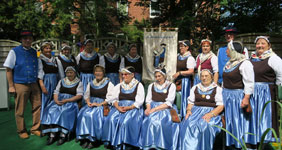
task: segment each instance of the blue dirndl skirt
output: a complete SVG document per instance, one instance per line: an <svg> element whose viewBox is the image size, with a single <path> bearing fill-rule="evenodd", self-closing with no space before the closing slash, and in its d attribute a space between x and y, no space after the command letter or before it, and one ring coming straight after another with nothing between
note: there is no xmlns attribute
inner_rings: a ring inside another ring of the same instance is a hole
<svg viewBox="0 0 282 150"><path fill-rule="evenodd" d="M106 142L110 142L110 144L118 149L118 147L122 146L122 144L128 144L136 147L140 147L139 146L138 142L141 131L141 127L144 115L144 111L142 107L138 109L133 109L128 111L124 113L120 113L117 109L113 107L110 112L104 123L103 133L102 140ZM121 100L123 101L119 101L119 106L131 106L134 102L135 101L127 100Z"/></svg>
<svg viewBox="0 0 282 150"><path fill-rule="evenodd" d="M102 134L104 121L106 117L103 114L103 106L95 107L88 107L88 105L84 105L86 106L82 107L78 114L77 119L76 134L76 138L80 140L83 139L87 139L93 142L94 141L103 139L102 138ZM95 97L91 97L90 100L91 103L100 103L104 102L104 99L99 98Z"/></svg>
<svg viewBox="0 0 282 150"><path fill-rule="evenodd" d="M83 90L85 93L86 89L86 88L89 82L92 82L95 77L93 74L94 73L82 73L81 71L80 75L80 79L83 85Z"/></svg>
<svg viewBox="0 0 282 150"><path fill-rule="evenodd" d="M194 77L194 81L193 85L196 85L201 82L201 81L198 74L197 73Z"/></svg>
<svg viewBox="0 0 282 150"><path fill-rule="evenodd" d="M46 125L57 125L61 127L57 128L51 128L43 130L42 133L56 132L60 131L66 134L69 132L73 131L73 130L75 126L77 113L78 113L78 107L77 102L71 102L65 103L65 104L60 106L56 104L54 100L46 107L41 124ZM67 99L73 97L73 95L67 94L59 94L59 101L65 99ZM59 128L62 127L64 128Z"/></svg>
<svg viewBox="0 0 282 150"><path fill-rule="evenodd" d="M255 146L256 142L256 137L257 136L248 134L246 133L251 133L255 134L255 131L256 125L252 123L253 118L251 114L246 114L240 105L244 96L244 92L243 89L229 89L223 88L223 92L222 93L225 110L226 130L227 130L233 134L236 138L240 140L241 143L243 143L242 138L243 136L244 138L245 143L254 144ZM241 148L240 144L230 135L226 132L226 146L230 146L234 145L237 148ZM250 103L253 110L254 110L254 105L252 100L250 98Z"/></svg>
<svg viewBox="0 0 282 150"><path fill-rule="evenodd" d="M191 81L190 77L183 77L182 80L181 95L181 107L180 114L183 119L186 115L186 109L188 104L187 99L190 95L191 83Z"/></svg>
<svg viewBox="0 0 282 150"><path fill-rule="evenodd" d="M119 82L120 84L119 73L108 73L107 72L106 77L108 77L113 84L113 85L117 85Z"/></svg>
<svg viewBox="0 0 282 150"><path fill-rule="evenodd" d="M263 115L262 112L264 105L269 101L271 101L271 95L268 83L258 82L255 83L254 93L251 97L251 101L253 101L254 105L253 113L252 114L255 119L253 120L252 120L256 126L255 129L257 129L256 133L256 137L257 143L260 143L261 138L263 133L265 132L267 128L272 128L272 114L271 103L268 104L265 109L263 113ZM266 136L264 141L265 143L270 142L274 142L275 140L276 139L272 138L272 134L273 133L269 132L268 133ZM261 113L262 115L262 117L261 117Z"/></svg>
<svg viewBox="0 0 282 150"><path fill-rule="evenodd" d="M135 79L137 79L140 83L142 80L142 74L136 73L134 75Z"/></svg>
<svg viewBox="0 0 282 150"><path fill-rule="evenodd" d="M148 116L145 117L142 124L140 141L140 145L141 145L143 149L158 148L170 150L175 150L177 147L178 138L179 130L179 123L172 122L171 116L170 113L170 109L163 109L165 110L158 111L153 113ZM151 102L151 108L154 108L165 103L161 102ZM176 106L175 105L173 109L177 110Z"/></svg>
<svg viewBox="0 0 282 150"><path fill-rule="evenodd" d="M187 118L189 119L185 120L185 118L180 124L179 144L178 145L180 150L212 150L216 135L220 133L221 129L211 125L216 125L222 127L222 123L221 116L212 117L210 121L206 122L202 117L207 113L208 113L214 109L213 107L195 106L195 104L192 108L192 115Z"/></svg>
<svg viewBox="0 0 282 150"><path fill-rule="evenodd" d="M49 73L51 74L45 74L43 80L45 87L48 92L48 94L46 94L42 93L41 102L41 111L40 118L42 121L43 117L42 119L44 112L45 114L44 110L51 101L53 98L53 94L58 82L58 74L52 73L53 74Z"/></svg>

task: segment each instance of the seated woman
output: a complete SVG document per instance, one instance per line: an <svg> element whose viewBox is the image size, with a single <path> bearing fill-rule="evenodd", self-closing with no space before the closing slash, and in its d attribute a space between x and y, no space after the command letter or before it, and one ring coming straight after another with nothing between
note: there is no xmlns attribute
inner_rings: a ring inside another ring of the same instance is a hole
<svg viewBox="0 0 282 150"><path fill-rule="evenodd" d="M59 138L57 145L61 145L66 141L67 137L73 130L75 126L76 121L76 117L78 113L78 105L76 101L81 100L83 93L83 89L82 84L79 79L76 75L76 71L74 67L70 66L65 69L66 75L65 79L60 80L54 92L54 100L46 107L41 124L46 128L41 132L50 136L47 140L47 145L53 144L57 140L58 136Z"/></svg>
<svg viewBox="0 0 282 150"><path fill-rule="evenodd" d="M153 148L164 149L176 149L177 145L179 130L179 124L172 121L172 118L170 114L170 109L178 110L175 105L172 109L175 98L176 87L174 83L172 83L166 79L166 69L156 69L154 74L156 80L154 83L150 84L148 88L148 92L146 98L146 106L145 115L148 117L145 117L143 122L141 131L140 144L143 149L149 149Z"/></svg>
<svg viewBox="0 0 282 150"><path fill-rule="evenodd" d="M84 106L79 112L77 119L76 135L76 139L80 140L81 146L84 148L88 148L90 149L94 147L96 141L100 141L102 137L103 124L108 111L109 111L108 103L112 100L113 96L113 92L114 86L110 81L108 78L104 77L105 75L105 69L103 66L99 65L95 65L94 67L94 71L95 79L91 82L89 82L87 86L86 91L84 94L84 98L86 101L87 105Z"/></svg>
<svg viewBox="0 0 282 150"><path fill-rule="evenodd" d="M102 140L105 141L105 146L111 145L117 149L124 148L128 146L135 149L139 146L138 142L141 130L142 120L143 122L144 111L142 106L144 102L144 87L139 81L134 78L134 73L135 69L131 66L122 69L121 72L123 80L122 82L115 86L114 90L112 91L114 94L114 98L113 102L114 106L105 121L103 129L103 136Z"/></svg>
<svg viewBox="0 0 282 150"><path fill-rule="evenodd" d="M192 87L188 101L187 112L184 120L180 124L179 145L179 149L184 150L188 149L191 150L212 150L215 137L220 131L220 128L214 127L212 125L222 126L221 116L219 114L224 110L222 95L222 88L213 83L213 74L208 69L203 69L200 74L201 83L198 84Z"/></svg>

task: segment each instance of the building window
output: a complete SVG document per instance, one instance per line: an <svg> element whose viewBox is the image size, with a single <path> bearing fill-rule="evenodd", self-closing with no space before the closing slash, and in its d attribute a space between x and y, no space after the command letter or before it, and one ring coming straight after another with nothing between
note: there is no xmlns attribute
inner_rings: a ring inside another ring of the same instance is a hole
<svg viewBox="0 0 282 150"><path fill-rule="evenodd" d="M150 18L153 18L158 17L161 13L158 0L151 0L150 9Z"/></svg>
<svg viewBox="0 0 282 150"><path fill-rule="evenodd" d="M118 15L124 16L128 16L128 1L126 0L118 0L117 3L117 7Z"/></svg>

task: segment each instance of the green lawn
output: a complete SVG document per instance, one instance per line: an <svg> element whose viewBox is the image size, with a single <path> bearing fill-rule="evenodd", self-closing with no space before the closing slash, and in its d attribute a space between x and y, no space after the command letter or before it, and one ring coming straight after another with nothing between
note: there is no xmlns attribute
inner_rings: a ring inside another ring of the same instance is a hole
<svg viewBox="0 0 282 150"><path fill-rule="evenodd" d="M0 136L1 134L0 146L2 150L77 150L82 149L79 144L80 143L77 143L73 140L64 144L60 146L57 146L55 142L53 145L47 146L46 143L47 137L38 137L34 135L30 135L30 139L20 139L16 131L16 126L14 114L14 102L12 98L11 103L10 110L4 109L0 110ZM27 130L31 129L32 123L31 109L31 105L29 102L26 107L25 114L25 119ZM103 150L105 146L101 145L100 147L93 149L99 149Z"/></svg>

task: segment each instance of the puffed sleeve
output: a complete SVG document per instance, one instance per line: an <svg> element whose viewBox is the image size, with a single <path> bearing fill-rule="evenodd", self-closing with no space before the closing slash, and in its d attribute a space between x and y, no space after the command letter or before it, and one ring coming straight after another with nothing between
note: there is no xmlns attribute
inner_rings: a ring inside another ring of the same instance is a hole
<svg viewBox="0 0 282 150"><path fill-rule="evenodd" d="M42 60L38 58L38 78L42 80L43 80L44 74L43 67Z"/></svg>
<svg viewBox="0 0 282 150"><path fill-rule="evenodd" d="M78 65L79 65L80 57L80 52L76 57L75 59L77 64Z"/></svg>
<svg viewBox="0 0 282 150"><path fill-rule="evenodd" d="M105 101L109 103L110 105L112 103L114 99L114 95L113 91L114 89L114 85L110 82L109 81L108 85L106 97Z"/></svg>
<svg viewBox="0 0 282 150"><path fill-rule="evenodd" d="M106 56L102 55L99 59L99 64L102 65L105 69L105 58L104 57Z"/></svg>
<svg viewBox="0 0 282 150"><path fill-rule="evenodd" d="M152 87L153 83L151 83L148 87L146 99L146 104L150 104L152 101Z"/></svg>
<svg viewBox="0 0 282 150"><path fill-rule="evenodd" d="M123 56L119 56L121 57L121 62L119 68L119 70L123 69L125 66L124 57Z"/></svg>
<svg viewBox="0 0 282 150"><path fill-rule="evenodd" d="M144 88L142 84L140 83L139 82L137 89L138 87L136 97L135 96L135 101L133 105L137 108L139 109L141 105L142 106L143 105L145 96Z"/></svg>
<svg viewBox="0 0 282 150"><path fill-rule="evenodd" d="M242 75L244 87L244 93L247 94L253 94L254 88L254 72L252 63L248 60L245 60L241 65L239 68L240 72L241 76Z"/></svg>
<svg viewBox="0 0 282 150"><path fill-rule="evenodd" d="M217 56L213 55L215 56L212 56L211 61L212 68L214 73L217 72L218 72L218 60Z"/></svg>
<svg viewBox="0 0 282 150"><path fill-rule="evenodd" d="M188 100L188 104L194 104L195 100L195 93L194 95L196 87L197 86L193 86L190 91L190 96L186 99Z"/></svg>
<svg viewBox="0 0 282 150"><path fill-rule="evenodd" d="M119 98L120 88L120 84L121 83L117 84L114 88L112 92L113 92L113 98L112 102L114 105L115 102L119 102Z"/></svg>
<svg viewBox="0 0 282 150"><path fill-rule="evenodd" d="M56 58L58 66L58 68L60 79L63 79L65 76L64 70L61 62L59 58L57 58L61 56L56 57Z"/></svg>
<svg viewBox="0 0 282 150"><path fill-rule="evenodd" d="M282 85L282 59L277 56L278 55L274 55L270 57L268 62L269 66L273 69L276 75L276 84L278 85Z"/></svg>
<svg viewBox="0 0 282 150"><path fill-rule="evenodd" d="M77 95L79 95L83 96L83 86L82 82L77 83L79 84L76 90L77 92L76 96Z"/></svg>
<svg viewBox="0 0 282 150"><path fill-rule="evenodd" d="M173 104L175 99L176 91L176 87L174 83L171 83L171 87L170 85L168 96L167 96L165 104L166 104L170 107L172 107Z"/></svg>
<svg viewBox="0 0 282 150"><path fill-rule="evenodd" d="M84 98L85 100L89 98L90 98L90 83L88 83L86 89L86 91L84 93Z"/></svg>
<svg viewBox="0 0 282 150"><path fill-rule="evenodd" d="M186 64L186 66L188 69L192 69L196 67L196 62L193 56L189 56L191 57L188 57Z"/></svg>
<svg viewBox="0 0 282 150"><path fill-rule="evenodd" d="M248 50L245 46L244 48L244 55L245 55L247 59L249 59L249 55Z"/></svg>
<svg viewBox="0 0 282 150"><path fill-rule="evenodd" d="M4 67L12 69L14 68L16 61L16 56L14 50L10 50L6 59L3 65Z"/></svg>
<svg viewBox="0 0 282 150"><path fill-rule="evenodd" d="M54 94L59 94L59 93L61 86L61 80L60 80L57 85L55 91L54 89Z"/></svg>
<svg viewBox="0 0 282 150"><path fill-rule="evenodd" d="M221 87L217 86L216 91L215 100L217 107L219 105L223 105L222 89Z"/></svg>

